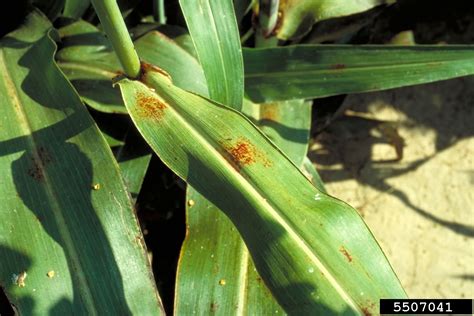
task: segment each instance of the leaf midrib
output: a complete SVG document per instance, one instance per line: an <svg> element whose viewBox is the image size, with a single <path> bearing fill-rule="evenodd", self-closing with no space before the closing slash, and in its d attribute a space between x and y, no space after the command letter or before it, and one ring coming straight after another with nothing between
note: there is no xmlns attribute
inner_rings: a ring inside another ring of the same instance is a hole
<svg viewBox="0 0 474 316"><path fill-rule="evenodd" d="M167 107L167 111L171 111L174 115L176 120L180 121L183 127L188 130L191 134L195 136L195 142L200 144L203 149L212 154L212 155L223 168L228 176L228 181L232 183L238 183L242 188L241 192L245 195L250 203L258 210L266 214L280 224L284 229L308 257L312 262L325 276L328 281L339 294L344 301L355 310L361 312L358 306L344 288L341 287L332 273L317 256L307 244L304 238L300 236L294 228L285 220L285 216L280 213L278 207L275 208L262 194L259 189L255 187L243 177L240 173L236 172L234 168L229 161L228 161L208 142L204 136L206 132L197 129L187 122L181 113L165 100L163 100ZM136 120L135 116L131 115L132 119L139 130L143 133L142 127ZM186 175L176 173L182 178L186 180ZM147 140L150 146L154 149L155 145ZM173 169L166 161L162 161L169 167ZM130 107L137 107L138 102L134 102L136 103ZM161 88L159 81L155 83ZM126 80L131 83L134 81ZM239 113L234 110L229 110ZM179 89L174 87L175 90Z"/></svg>

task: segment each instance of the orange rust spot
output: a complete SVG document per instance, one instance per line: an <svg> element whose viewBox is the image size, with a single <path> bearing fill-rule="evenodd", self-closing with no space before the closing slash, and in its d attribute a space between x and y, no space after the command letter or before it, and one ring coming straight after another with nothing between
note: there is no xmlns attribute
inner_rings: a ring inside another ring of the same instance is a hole
<svg viewBox="0 0 474 316"><path fill-rule="evenodd" d="M245 141L238 141L234 146L229 148L228 150L231 155L233 160L240 165L249 165L255 162L256 151L255 147L251 144Z"/></svg>
<svg viewBox="0 0 474 316"><path fill-rule="evenodd" d="M240 168L251 165L255 163L261 163L265 167L271 167L272 163L267 159L266 155L262 152L245 137L241 137L234 143L232 145L228 144L224 144L225 149L230 157L229 161L233 163L233 165L238 172Z"/></svg>
<svg viewBox="0 0 474 316"><path fill-rule="evenodd" d="M154 120L159 120L163 117L165 108L166 109L167 105L158 98L152 95L148 95L141 92L137 92L136 98L138 103L138 109L137 114L142 117L156 119Z"/></svg>
<svg viewBox="0 0 474 316"><path fill-rule="evenodd" d="M141 62L141 69L140 74L138 80L146 84L147 78L147 74L151 72L156 72L161 74L167 77L171 80L171 76L164 70L156 66L145 62Z"/></svg>
<svg viewBox="0 0 474 316"><path fill-rule="evenodd" d="M261 107L261 119L276 121L280 120L279 119L279 110L277 105L272 103L268 103L270 104L262 104Z"/></svg>
<svg viewBox="0 0 474 316"><path fill-rule="evenodd" d="M253 145L248 139L244 138L240 138L232 145L225 145L226 150L230 156L230 160L239 168L250 165L259 162L265 167L269 167L273 164L266 158L266 155Z"/></svg>
<svg viewBox="0 0 474 316"><path fill-rule="evenodd" d="M375 310L376 306L374 303L369 303L369 305L367 306L362 307L361 310L364 316L371 316L375 314L371 311Z"/></svg>
<svg viewBox="0 0 474 316"><path fill-rule="evenodd" d="M343 255L347 258L348 262L352 262L353 258L352 260L352 257L348 251L342 246L341 246L339 250Z"/></svg>
<svg viewBox="0 0 474 316"><path fill-rule="evenodd" d="M43 147L41 145L32 155L31 159L32 163L31 167L29 168L27 172L29 176L38 181L40 181L44 180L44 167L50 163L52 162L52 158L48 151Z"/></svg>
<svg viewBox="0 0 474 316"><path fill-rule="evenodd" d="M339 64L334 64L330 66L330 69L335 70L341 70L346 68L346 65L341 63L337 63Z"/></svg>

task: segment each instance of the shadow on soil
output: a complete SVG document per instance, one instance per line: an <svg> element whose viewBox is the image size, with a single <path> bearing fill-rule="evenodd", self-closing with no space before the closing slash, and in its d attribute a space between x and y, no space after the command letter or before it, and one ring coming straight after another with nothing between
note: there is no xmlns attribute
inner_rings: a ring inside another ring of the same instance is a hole
<svg viewBox="0 0 474 316"><path fill-rule="evenodd" d="M470 101L474 99L474 93L471 88L474 84L474 76L416 87L412 87L379 93L365 94L365 97L353 96L345 104L358 112L346 112L332 123L327 129L315 138L323 147L310 153L309 158L328 169L319 170L323 181L328 183L352 179L377 190L395 196L408 207L423 217L464 236L474 237L474 227L438 217L413 203L404 191L393 187L386 181L391 178L414 171L444 150L466 138L474 136L474 110ZM408 163L403 162L404 139L400 136L397 129L398 123L378 120L370 117L368 110L372 101L389 105L405 115L408 119L404 127L436 132L435 144L436 154ZM385 160L373 160L372 155L373 147L379 144L385 144L393 147L393 154ZM337 165L343 165L340 169L330 168Z"/></svg>

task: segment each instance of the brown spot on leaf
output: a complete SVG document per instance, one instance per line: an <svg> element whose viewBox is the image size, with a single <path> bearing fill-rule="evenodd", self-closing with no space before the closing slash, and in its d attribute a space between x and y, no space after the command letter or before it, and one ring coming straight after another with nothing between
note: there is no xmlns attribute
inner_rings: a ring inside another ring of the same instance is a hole
<svg viewBox="0 0 474 316"><path fill-rule="evenodd" d="M349 252L342 246L341 246L339 250L343 255L347 258L348 262L352 262L353 259Z"/></svg>
<svg viewBox="0 0 474 316"><path fill-rule="evenodd" d="M142 117L146 118L150 118L155 120L159 120L163 117L165 108L166 109L167 105L158 98L150 94L146 94L141 92L137 92L136 98L138 103L138 109L137 114Z"/></svg>
<svg viewBox="0 0 474 316"><path fill-rule="evenodd" d="M126 78L126 76L124 72L120 70L115 70L117 71L113 71L114 76L112 78L112 83L114 84L118 82L122 79ZM80 82L82 81L77 81Z"/></svg>
<svg viewBox="0 0 474 316"><path fill-rule="evenodd" d="M255 157L256 153L255 152L255 147L250 143L242 140L237 142L234 146L228 148L228 150L232 157L232 159L240 165L247 165L251 164L255 162Z"/></svg>
<svg viewBox="0 0 474 316"><path fill-rule="evenodd" d="M377 314L376 312L374 313L375 308L376 310L376 305L373 303L368 303L368 305L362 307L361 310L364 316L371 316Z"/></svg>
<svg viewBox="0 0 474 316"><path fill-rule="evenodd" d="M236 142L231 145L226 145L225 148L227 152L230 156L231 161L239 168L246 166L251 165L257 162L261 163L266 167L271 166L271 162L266 158L265 154L256 148L248 139L244 138L239 138Z"/></svg>
<svg viewBox="0 0 474 316"><path fill-rule="evenodd" d="M337 63L339 64L334 64L330 66L330 69L335 70L341 70L346 68L346 65L341 63Z"/></svg>
<svg viewBox="0 0 474 316"><path fill-rule="evenodd" d="M141 62L141 69L140 74L138 80L146 84L147 82L147 77L148 73L152 72L159 73L165 76L171 81L171 76L164 70L154 65L145 62Z"/></svg>
<svg viewBox="0 0 474 316"><path fill-rule="evenodd" d="M142 236L142 235L139 234L135 236L135 241L142 249L146 249L145 242Z"/></svg>
<svg viewBox="0 0 474 316"><path fill-rule="evenodd" d="M42 163L45 165L51 162L52 160L51 156L47 150L44 147L40 146L37 151L38 156Z"/></svg>
<svg viewBox="0 0 474 316"><path fill-rule="evenodd" d="M363 307L362 310L363 315L366 316L372 316L372 314L368 309L367 307Z"/></svg>
<svg viewBox="0 0 474 316"><path fill-rule="evenodd" d="M211 313L215 313L217 310L219 306L217 303L213 302L210 304L210 307Z"/></svg>
<svg viewBox="0 0 474 316"><path fill-rule="evenodd" d="M27 172L29 176L38 181L40 181L44 180L44 170L45 166L52 162L52 157L49 153L44 147L40 146L37 150L33 152L31 159L32 164L31 165Z"/></svg>

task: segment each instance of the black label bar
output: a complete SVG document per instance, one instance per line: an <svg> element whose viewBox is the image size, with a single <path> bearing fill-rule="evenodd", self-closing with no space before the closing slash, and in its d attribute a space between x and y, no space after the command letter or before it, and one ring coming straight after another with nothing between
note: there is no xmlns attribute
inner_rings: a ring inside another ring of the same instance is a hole
<svg viewBox="0 0 474 316"><path fill-rule="evenodd" d="M473 299L380 299L380 313L383 314L463 314L472 315L473 311Z"/></svg>

